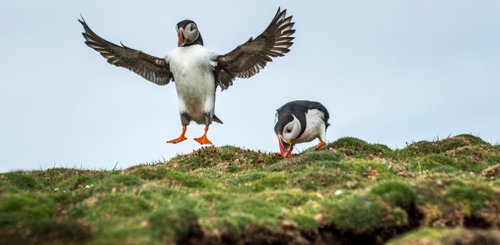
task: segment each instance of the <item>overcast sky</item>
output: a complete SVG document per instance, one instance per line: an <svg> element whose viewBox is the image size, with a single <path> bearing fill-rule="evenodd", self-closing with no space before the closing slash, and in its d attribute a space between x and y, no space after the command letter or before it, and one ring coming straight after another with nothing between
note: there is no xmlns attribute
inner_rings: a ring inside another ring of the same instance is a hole
<svg viewBox="0 0 500 245"><path fill-rule="evenodd" d="M393 148L404 147L406 142L435 139L463 133L478 135L490 143L500 144L500 1L461 1L457 0L439 1L299 1L119 1L45 1L1 0L0 5L0 171L39 169L55 167L73 167L95 169L125 168L136 164L165 159L200 148L193 138L201 136L204 127L192 123L187 131L188 140L175 146L164 142L179 135L181 127L174 84L158 86L125 69L109 65L98 53L84 45L81 26L77 21L81 13L96 33L108 40L117 43L121 41L128 46L156 56L164 56L177 45L177 39L174 27L178 21L188 18L197 21L207 48L221 54L228 52L252 36L257 36L266 28L279 6L287 8L296 23L295 42L287 56L276 59L257 75L249 79L239 79L227 90L217 94L216 114L224 121L223 125L213 123L208 136L216 146L229 145L274 152L279 148L273 129L275 109L288 101L298 99L316 100L324 104L332 116L327 138L330 142L345 136L357 137L372 143L381 143ZM316 142L296 146L301 151Z"/></svg>

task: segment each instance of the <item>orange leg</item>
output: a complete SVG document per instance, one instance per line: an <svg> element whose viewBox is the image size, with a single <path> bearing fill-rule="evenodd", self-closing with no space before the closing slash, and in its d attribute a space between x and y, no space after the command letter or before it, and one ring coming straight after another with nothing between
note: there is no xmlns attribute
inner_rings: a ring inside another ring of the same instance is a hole
<svg viewBox="0 0 500 245"><path fill-rule="evenodd" d="M182 127L182 131L180 136L178 138L167 141L167 143L171 143L176 144L181 142L187 139L185 136L185 134L187 127L188 126L184 125Z"/></svg>
<svg viewBox="0 0 500 245"><path fill-rule="evenodd" d="M316 150L318 150L322 147L326 145L326 143L325 142L320 140L320 144L319 142L316 146Z"/></svg>
<svg viewBox="0 0 500 245"><path fill-rule="evenodd" d="M201 137L197 138L195 138L195 142L196 141L201 144L203 145L204 144L212 144L212 143L207 137L207 135L206 137L209 127L207 124L205 127L204 133Z"/></svg>

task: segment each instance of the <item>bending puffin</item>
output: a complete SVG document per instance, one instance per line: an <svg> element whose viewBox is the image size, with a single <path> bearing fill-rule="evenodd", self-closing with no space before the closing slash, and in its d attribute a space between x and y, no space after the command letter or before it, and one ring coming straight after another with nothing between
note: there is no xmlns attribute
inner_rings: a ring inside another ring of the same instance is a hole
<svg viewBox="0 0 500 245"><path fill-rule="evenodd" d="M317 138L321 141L316 146L317 150L326 144L326 128L331 125L328 123L329 117L329 113L325 107L321 103L312 101L302 100L295 100L287 103L278 109L275 118L275 125L274 129L278 138L280 153L278 153L284 157L288 157L292 151L295 143L309 142Z"/></svg>
<svg viewBox="0 0 500 245"><path fill-rule="evenodd" d="M167 85L171 80L175 82L182 128L181 135L177 138L166 142L171 143L178 143L184 141L187 127L191 121L205 125L205 130L203 136L194 139L201 144L213 144L207 137L208 126L214 121L219 123L223 122L214 114L216 89L219 85L223 91L233 84L235 78L249 78L257 73L276 57L282 56L289 52L289 48L293 43L294 23L291 16L286 17L286 10L279 9L267 28L255 39L251 38L227 54L219 55L211 52L203 46L203 40L197 25L193 20L183 20L176 25L178 41L178 47L173 50L164 58L155 57L123 45L119 46L105 40L92 31L83 18L78 20L83 26L84 30L83 34L86 45L96 50L111 64L129 69L146 79L159 85Z"/></svg>

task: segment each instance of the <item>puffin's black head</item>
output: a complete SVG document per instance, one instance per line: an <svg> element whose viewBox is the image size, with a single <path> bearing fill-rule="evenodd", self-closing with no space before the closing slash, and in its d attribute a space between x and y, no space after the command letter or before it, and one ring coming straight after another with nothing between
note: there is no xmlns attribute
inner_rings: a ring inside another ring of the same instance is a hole
<svg viewBox="0 0 500 245"><path fill-rule="evenodd" d="M280 149L287 150L290 148L294 141L298 136L301 130L301 126L299 121L294 115L290 113L286 113L281 115L277 115L277 120L274 128L275 132L279 139Z"/></svg>
<svg viewBox="0 0 500 245"><path fill-rule="evenodd" d="M200 33L197 25L194 21L187 19L180 22L176 25L176 29L178 36L178 47L190 46L193 45L198 44L203 45L203 40Z"/></svg>

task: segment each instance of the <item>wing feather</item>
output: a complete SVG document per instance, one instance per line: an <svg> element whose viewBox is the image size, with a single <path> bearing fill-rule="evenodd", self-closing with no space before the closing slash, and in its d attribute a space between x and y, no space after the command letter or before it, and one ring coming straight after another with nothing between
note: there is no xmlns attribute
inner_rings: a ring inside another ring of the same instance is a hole
<svg viewBox="0 0 500 245"><path fill-rule="evenodd" d="M249 78L257 73L266 66L267 63L272 61L272 58L283 56L290 51L289 49L293 42L294 37L292 35L295 31L293 27L295 23L292 20L292 16L286 17L286 9L281 11L280 7L271 22L264 32L255 39L251 38L246 42L225 55L216 56L217 65L214 72L218 83L222 89L226 89L233 84L233 80L237 77L242 78Z"/></svg>
<svg viewBox="0 0 500 245"><path fill-rule="evenodd" d="M146 79L159 85L165 85L169 83L169 81L173 79L173 75L170 71L169 64L166 59L160 58L146 54L141 51L130 48L122 44L119 46L102 38L92 31L83 18L78 20L83 25L85 32L82 33L85 39L85 44L100 53L103 57L107 59L107 62L113 65L126 68L136 73Z"/></svg>

